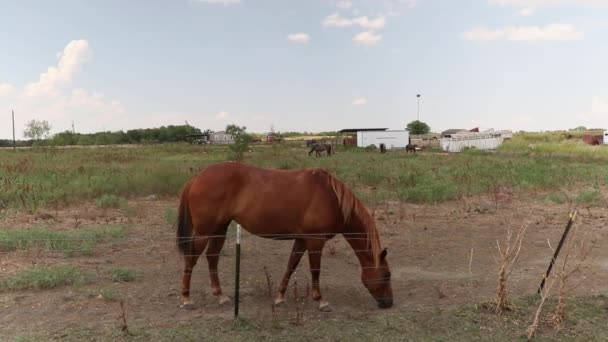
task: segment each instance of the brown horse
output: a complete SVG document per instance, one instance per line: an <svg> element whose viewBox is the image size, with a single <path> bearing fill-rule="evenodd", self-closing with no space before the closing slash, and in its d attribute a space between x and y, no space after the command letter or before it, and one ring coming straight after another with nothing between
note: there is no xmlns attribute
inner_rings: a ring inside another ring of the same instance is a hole
<svg viewBox="0 0 608 342"><path fill-rule="evenodd" d="M321 152L325 151L327 152L327 156L331 156L332 152L332 145L330 144L317 144L313 146L309 152L309 156L314 152L315 152L317 157L321 155Z"/></svg>
<svg viewBox="0 0 608 342"><path fill-rule="evenodd" d="M229 301L220 288L217 268L220 252L223 247L228 226L233 219L250 233L266 238L295 240L286 271L280 284L276 301L277 305L283 303L290 277L297 267L303 255L307 250L312 278L312 298L320 302L319 309L323 311L331 311L330 304L322 299L319 283L322 250L326 241L341 233L353 249L360 262L362 270L362 282L377 302L380 308L392 307L393 299L386 249L382 250L374 220L366 208L344 184L323 169L277 170L263 169L239 163L228 162L209 166L185 185L181 195L177 227L177 245L186 262L183 276L182 303L185 308L193 305L189 295L191 274L199 257L207 247L207 256L213 294L218 297L221 304Z"/></svg>

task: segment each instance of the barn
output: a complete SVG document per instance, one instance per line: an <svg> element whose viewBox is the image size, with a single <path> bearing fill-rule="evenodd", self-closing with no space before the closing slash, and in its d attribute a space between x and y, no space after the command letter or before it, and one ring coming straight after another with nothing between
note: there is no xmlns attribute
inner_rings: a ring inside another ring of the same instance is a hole
<svg viewBox="0 0 608 342"><path fill-rule="evenodd" d="M356 128L352 129L342 129L339 133L348 135L344 140L344 144L349 145L351 144L360 147L367 147L373 145L377 147L381 144L385 145L387 149L404 148L409 144L409 132L405 130L390 130L387 128Z"/></svg>

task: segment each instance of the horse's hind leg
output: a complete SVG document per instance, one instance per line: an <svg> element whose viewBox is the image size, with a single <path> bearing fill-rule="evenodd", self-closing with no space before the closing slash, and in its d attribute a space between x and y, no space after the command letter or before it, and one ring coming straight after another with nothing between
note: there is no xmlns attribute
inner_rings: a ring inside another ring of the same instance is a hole
<svg viewBox="0 0 608 342"><path fill-rule="evenodd" d="M199 257L205 249L208 242L208 238L199 236L194 238L192 245L191 253L184 256L185 267L184 269L182 285L182 307L187 308L193 308L193 302L190 297L190 288L192 271L197 262Z"/></svg>
<svg viewBox="0 0 608 342"><path fill-rule="evenodd" d="M285 272L279 287L277 297L275 301L275 305L281 305L285 300L285 293L287 289L290 278L293 273L297 267L306 249L304 241L300 239L296 239L294 243L290 257L288 263L287 269Z"/></svg>
<svg viewBox="0 0 608 342"><path fill-rule="evenodd" d="M214 296L218 297L220 306L231 301L227 296L223 294L220 284L218 272L218 265L220 253L224 245L226 236L227 226L217 231L214 236L210 238L209 245L207 249L206 255L208 262L212 291Z"/></svg>
<svg viewBox="0 0 608 342"><path fill-rule="evenodd" d="M308 252L309 262L312 279L312 297L314 301L319 301L319 310L326 312L333 311L330 305L327 301L323 300L320 290L320 281L321 261L322 251L326 240L314 239L310 239L306 241L306 247Z"/></svg>

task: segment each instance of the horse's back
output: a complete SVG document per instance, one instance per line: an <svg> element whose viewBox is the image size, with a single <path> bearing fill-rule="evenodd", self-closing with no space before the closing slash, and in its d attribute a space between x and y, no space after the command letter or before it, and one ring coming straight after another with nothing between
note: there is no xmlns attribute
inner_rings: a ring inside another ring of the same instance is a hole
<svg viewBox="0 0 608 342"><path fill-rule="evenodd" d="M329 182L330 175L323 169L278 170L264 169L239 163L222 163L210 166L201 172L194 180L189 193L190 207L191 211L196 213L201 224L222 225L234 219L252 233L262 234L309 233L310 231L325 230L340 224L337 200Z"/></svg>

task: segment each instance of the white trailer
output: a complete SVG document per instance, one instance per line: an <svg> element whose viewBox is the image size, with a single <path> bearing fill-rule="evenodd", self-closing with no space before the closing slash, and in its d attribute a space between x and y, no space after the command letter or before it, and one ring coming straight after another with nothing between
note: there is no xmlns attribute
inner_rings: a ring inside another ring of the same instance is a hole
<svg viewBox="0 0 608 342"><path fill-rule="evenodd" d="M605 131L604 132L603 139L603 143L604 145L608 145L608 130L607 130Z"/></svg>
<svg viewBox="0 0 608 342"><path fill-rule="evenodd" d="M496 150L504 141L504 140L512 137L512 131L485 131L487 132L477 133L457 134L453 135L449 138L444 138L440 140L442 150L449 152L460 152L466 148L475 148L481 150Z"/></svg>
<svg viewBox="0 0 608 342"><path fill-rule="evenodd" d="M384 130L380 131L357 131L357 147L366 147L371 145L375 145L376 147L380 147L380 144L385 144L387 149L404 148L409 144L409 132L405 130Z"/></svg>

